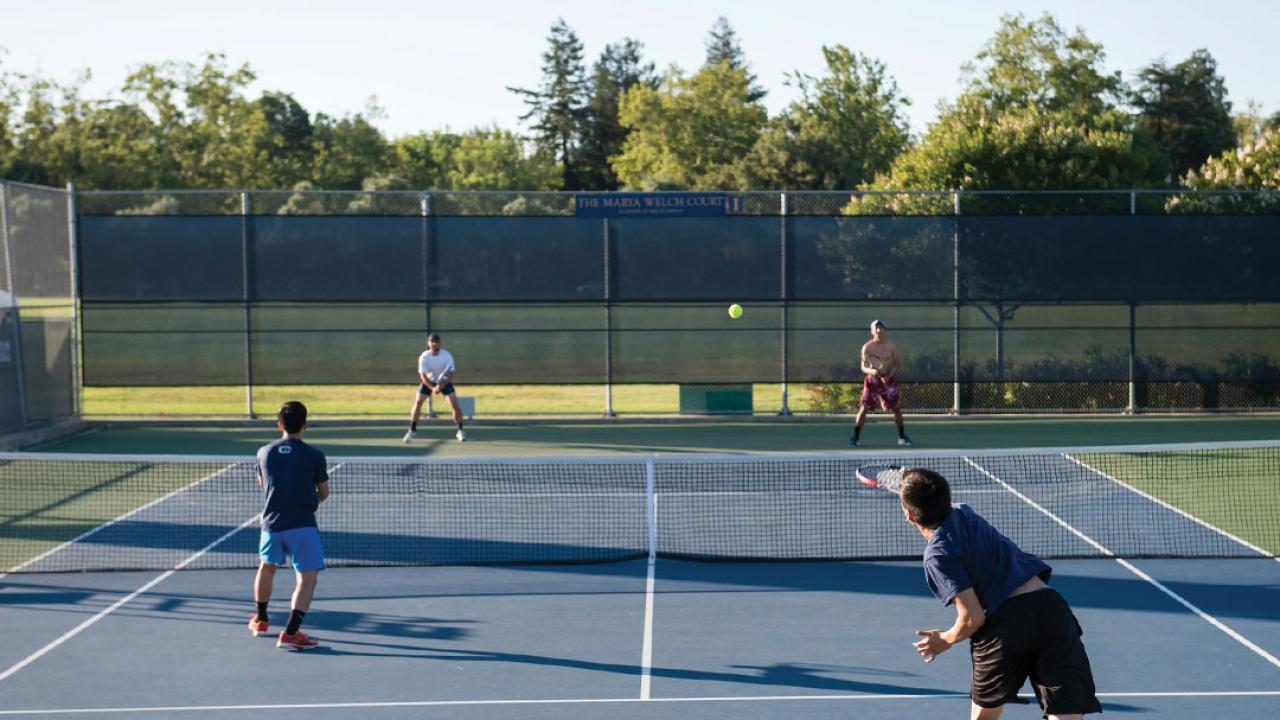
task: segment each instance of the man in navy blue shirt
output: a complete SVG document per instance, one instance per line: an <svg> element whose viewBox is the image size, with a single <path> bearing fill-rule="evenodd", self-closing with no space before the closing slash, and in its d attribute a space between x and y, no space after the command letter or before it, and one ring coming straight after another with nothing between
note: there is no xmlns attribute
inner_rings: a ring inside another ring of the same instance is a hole
<svg viewBox="0 0 1280 720"><path fill-rule="evenodd" d="M319 645L299 629L313 598L319 572L326 567L315 515L318 505L329 496L325 454L301 440L306 427L307 409L300 401L289 401L282 406L277 415L277 426L284 432L281 438L260 448L257 453L258 483L263 487L264 505L262 513L259 551L261 560L254 582L255 614L250 618L249 627L254 636L266 635L269 626L267 612L277 566L284 566L287 558L296 571L296 584L292 599L292 609L286 628L278 637L277 647L289 650L307 650Z"/></svg>
<svg viewBox="0 0 1280 720"><path fill-rule="evenodd" d="M1101 711L1079 624L1064 599L1046 585L1053 570L1036 556L1025 552L964 503L952 506L949 485L941 475L925 468L905 471L900 488L901 504L907 522L917 528L927 541L923 563L929 589L946 605L954 604L958 617L948 630L917 630L916 649L928 662L957 643L969 637L973 669L971 689L972 719L996 720L1007 702L1021 703L1016 694L1029 676L1045 717L1066 720Z"/></svg>

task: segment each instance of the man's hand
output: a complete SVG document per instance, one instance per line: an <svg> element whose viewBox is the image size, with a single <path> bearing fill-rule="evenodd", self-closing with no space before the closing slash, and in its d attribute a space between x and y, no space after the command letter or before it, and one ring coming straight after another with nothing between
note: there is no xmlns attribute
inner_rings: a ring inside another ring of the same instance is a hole
<svg viewBox="0 0 1280 720"><path fill-rule="evenodd" d="M912 644L923 657L925 662L932 662L935 657L948 649L953 645L942 638L942 630L917 630L915 634L923 639Z"/></svg>

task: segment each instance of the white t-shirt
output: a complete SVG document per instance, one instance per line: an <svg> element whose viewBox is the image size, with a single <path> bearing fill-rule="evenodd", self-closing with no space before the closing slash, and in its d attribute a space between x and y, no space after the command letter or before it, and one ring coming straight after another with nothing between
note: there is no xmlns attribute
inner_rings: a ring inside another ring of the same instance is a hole
<svg viewBox="0 0 1280 720"><path fill-rule="evenodd" d="M446 350L440 349L438 354L433 355L430 350L426 350L420 355L418 363L419 372L426 375L433 382L437 382L446 374L452 374L455 369L453 356Z"/></svg>

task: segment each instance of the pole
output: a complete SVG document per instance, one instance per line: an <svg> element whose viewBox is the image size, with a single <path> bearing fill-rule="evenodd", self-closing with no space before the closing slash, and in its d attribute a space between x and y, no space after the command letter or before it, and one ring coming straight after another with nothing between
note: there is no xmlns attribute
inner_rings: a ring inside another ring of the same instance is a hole
<svg viewBox="0 0 1280 720"><path fill-rule="evenodd" d="M249 192L241 190L241 249L242 271L242 296L244 319L245 384L245 413L247 418L256 419L253 403L252 325L251 296L251 287L250 234L249 223L250 207Z"/></svg>
<svg viewBox="0 0 1280 720"><path fill-rule="evenodd" d="M788 204L787 192L781 192L780 197L780 291L781 317L780 322L781 346L781 416L789 416L788 377L789 366L788 361L788 285L787 281L788 271L788 255L787 251L788 239L787 226Z"/></svg>
<svg viewBox="0 0 1280 720"><path fill-rule="evenodd" d="M960 271L959 267L960 253L959 218L961 212L960 197L960 191L956 190L953 195L953 295L954 299L953 312L953 392L952 415L961 415L961 382L960 378L961 312Z"/></svg>
<svg viewBox="0 0 1280 720"><path fill-rule="evenodd" d="M68 243L70 283L71 321L69 331L72 383L72 411L74 417L79 418L83 412L82 341L82 334L80 326L80 308L78 228L77 190L74 182L67 182Z"/></svg>
<svg viewBox="0 0 1280 720"><path fill-rule="evenodd" d="M605 417L616 417L612 402L612 311L610 273L611 258L610 245L610 228L608 218L603 218L603 225L603 292L605 304L604 331L605 331Z"/></svg>
<svg viewBox="0 0 1280 720"><path fill-rule="evenodd" d="M1129 305L1129 336L1128 371L1128 405L1125 411L1129 414L1137 414L1136 378L1136 302L1131 301ZM1136 190L1130 190L1130 216L1136 216ZM1135 250L1131 242L1130 247L1131 259Z"/></svg>
<svg viewBox="0 0 1280 720"><path fill-rule="evenodd" d="M429 222L430 208L430 193L424 190L420 197L420 212L422 220L421 236L422 250L422 274L425 321L425 331L424 335L432 332L432 320L429 266L430 240ZM427 393L427 419L434 419L433 393Z"/></svg>

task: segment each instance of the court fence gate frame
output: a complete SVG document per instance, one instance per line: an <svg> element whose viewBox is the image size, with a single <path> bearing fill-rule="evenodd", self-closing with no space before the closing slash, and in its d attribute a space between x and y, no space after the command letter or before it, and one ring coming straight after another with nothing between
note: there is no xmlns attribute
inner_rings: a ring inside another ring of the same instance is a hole
<svg viewBox="0 0 1280 720"><path fill-rule="evenodd" d="M246 415L254 416L253 387L298 384L405 384L426 331L441 332L464 366L467 384L590 384L604 387L603 413L614 415L613 388L620 384L780 384L782 414L790 414L789 391L803 383L819 412L847 412L856 397L857 353L872 318L884 319L903 351L903 408L924 413L1280 410L1280 286L1271 270L1280 262L1280 193L1273 191L1059 191L614 193L399 191L78 191L62 192L70 221L71 346L76 379L90 386L243 385ZM738 321L724 312L731 302L746 306Z"/></svg>

